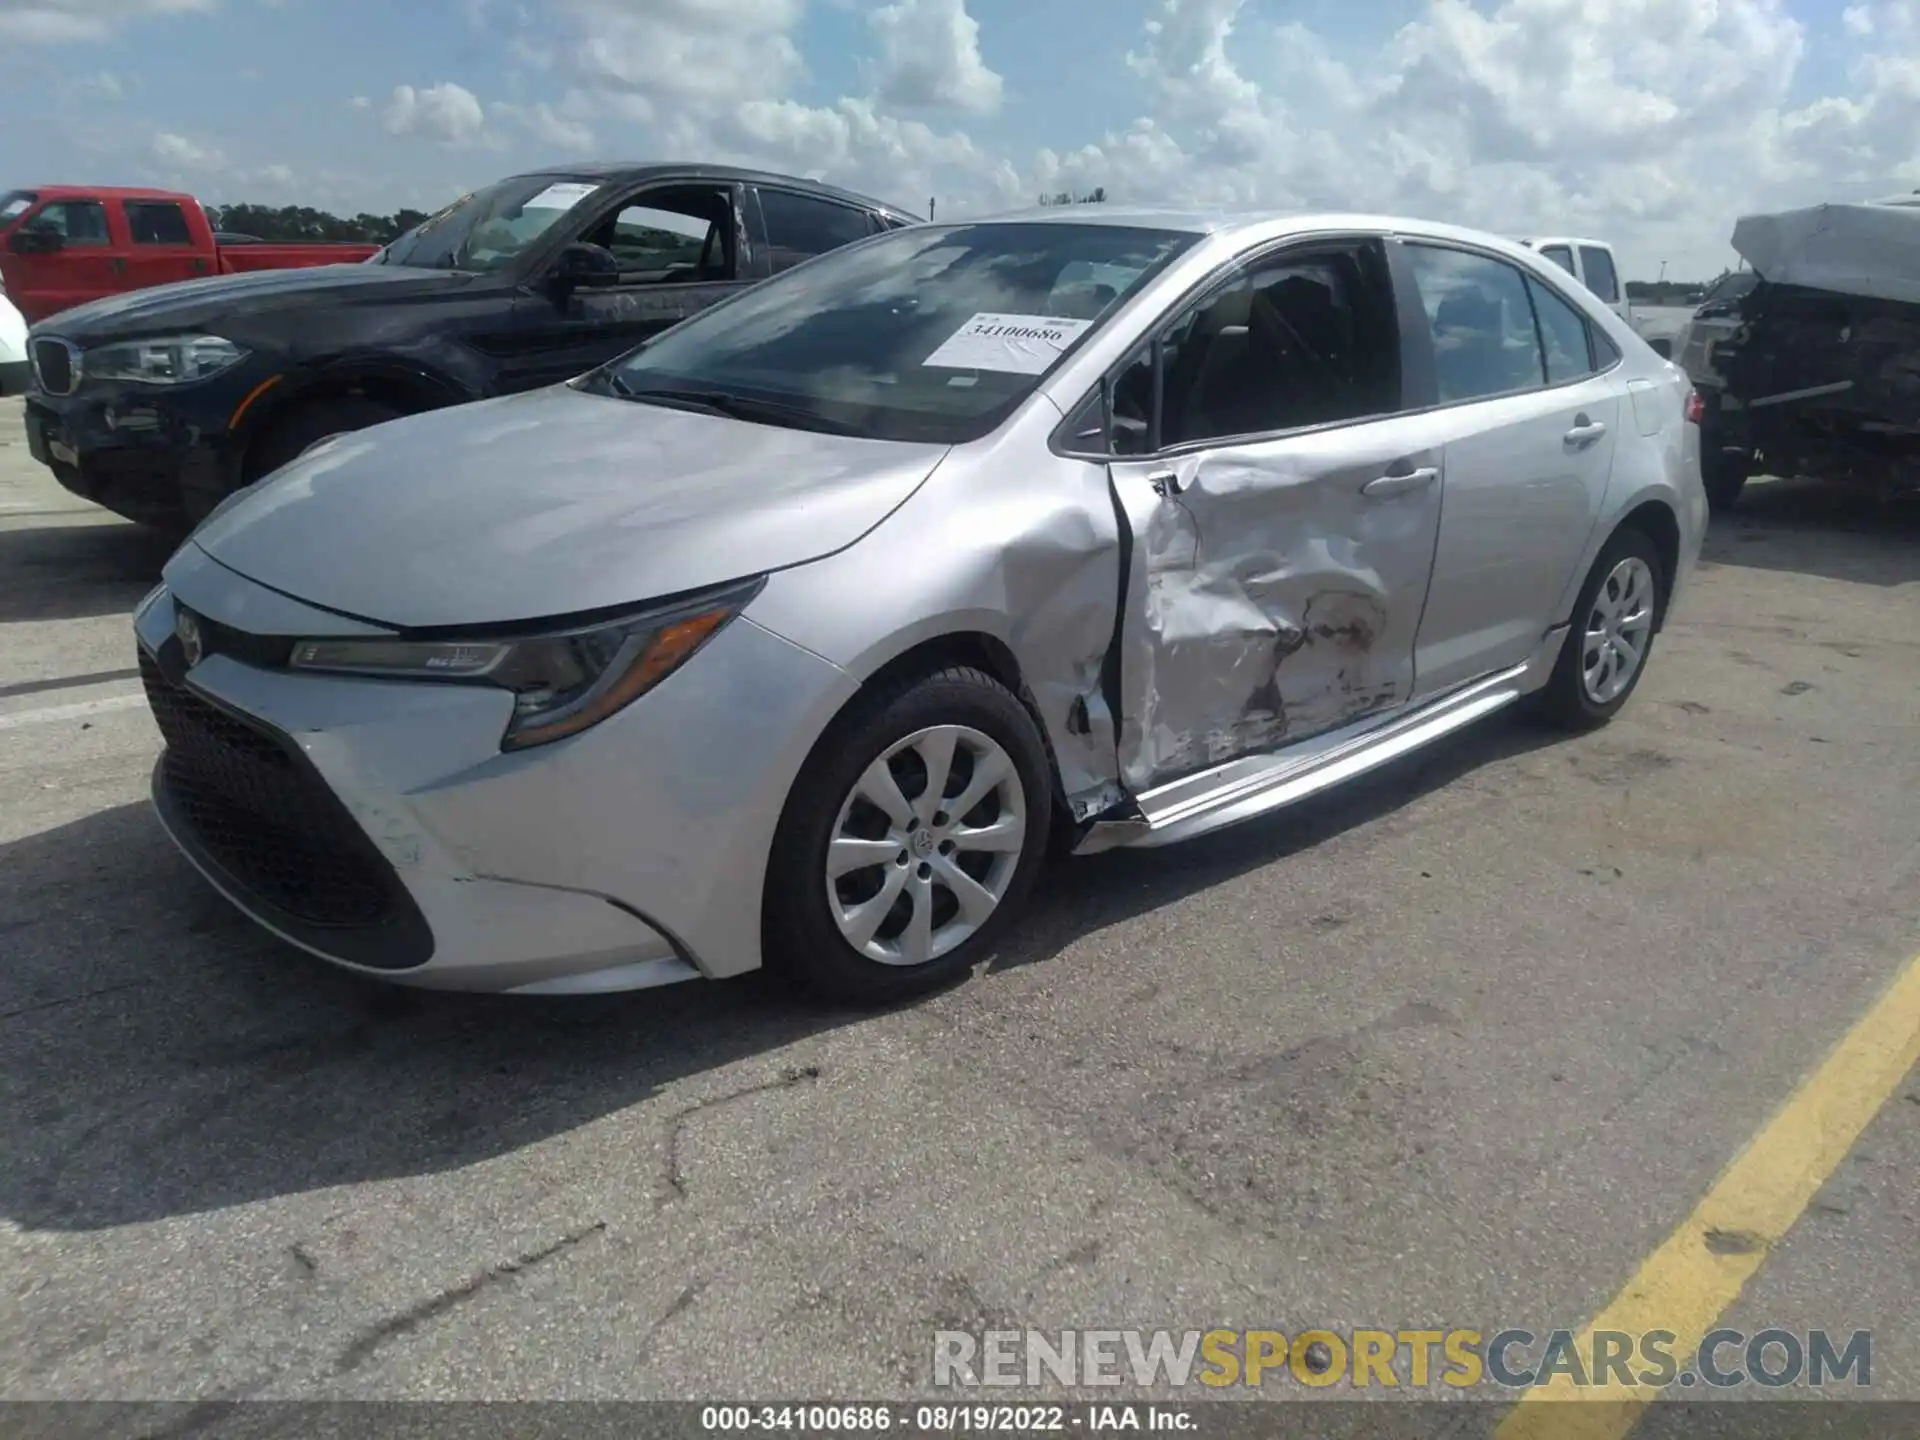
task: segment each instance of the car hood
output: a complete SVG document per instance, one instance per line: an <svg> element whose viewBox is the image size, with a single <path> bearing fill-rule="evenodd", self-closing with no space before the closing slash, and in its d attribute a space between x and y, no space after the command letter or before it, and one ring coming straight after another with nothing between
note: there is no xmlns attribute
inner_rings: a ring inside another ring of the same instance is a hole
<svg viewBox="0 0 1920 1440"><path fill-rule="evenodd" d="M284 594L347 615L400 629L485 626L564 616L644 602L816 559L857 541L913 493L946 454L946 446L860 439L787 429L588 394L562 386L414 416L326 442L220 507L191 540L222 565Z"/></svg>
<svg viewBox="0 0 1920 1440"><path fill-rule="evenodd" d="M161 329L240 322L258 312L284 310L310 303L334 306L352 302L361 295L377 295L381 300L398 299L409 293L462 287L472 282L473 275L448 271L359 263L343 264L215 276L172 283L106 297L52 315L37 328L82 342L155 334Z"/></svg>

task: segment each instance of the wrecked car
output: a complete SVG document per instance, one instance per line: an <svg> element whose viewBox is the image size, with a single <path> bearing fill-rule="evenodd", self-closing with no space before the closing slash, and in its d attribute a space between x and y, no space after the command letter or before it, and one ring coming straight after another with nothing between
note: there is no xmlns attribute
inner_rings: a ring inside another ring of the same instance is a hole
<svg viewBox="0 0 1920 1440"><path fill-rule="evenodd" d="M1099 207L898 229L807 261L568 383L333 438L221 504L178 551L135 616L139 667L165 746L152 786L160 823L214 886L277 935L341 966L415 985L547 994L634 988L776 966L845 999L880 1003L948 981L1001 941L1050 851L1167 845L1320 793L1522 700L1574 728L1604 723L1627 702L1697 557L1705 517L1690 389L1597 297L1526 248L1472 230L1334 216L1252 220Z"/></svg>
<svg viewBox="0 0 1920 1440"><path fill-rule="evenodd" d="M1734 506L1752 474L1802 476L1863 486L1885 499L1920 486L1920 211L1907 204L1822 205L1790 212L1741 217L1731 243L1751 268L1723 278L1695 313L1679 344L1679 362L1703 397L1702 470L1710 503L1719 511Z"/></svg>

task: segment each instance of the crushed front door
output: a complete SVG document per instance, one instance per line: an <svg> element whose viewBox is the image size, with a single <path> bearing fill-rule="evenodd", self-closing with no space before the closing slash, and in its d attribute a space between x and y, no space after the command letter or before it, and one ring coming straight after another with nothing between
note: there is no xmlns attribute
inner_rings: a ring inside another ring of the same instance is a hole
<svg viewBox="0 0 1920 1440"><path fill-rule="evenodd" d="M1442 495L1440 450L1426 447L1430 419L1397 416L1277 439L1236 441L1157 460L1119 460L1109 465L1113 491L1131 529L1132 547L1120 633L1121 783L1133 794L1243 755L1284 746L1406 702L1412 690L1414 645L1432 566Z"/></svg>

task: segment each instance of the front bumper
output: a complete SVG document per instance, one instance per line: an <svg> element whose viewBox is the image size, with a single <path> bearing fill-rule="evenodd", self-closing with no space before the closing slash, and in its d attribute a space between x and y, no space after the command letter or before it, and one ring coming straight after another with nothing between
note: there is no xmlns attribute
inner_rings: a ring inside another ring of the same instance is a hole
<svg viewBox="0 0 1920 1440"><path fill-rule="evenodd" d="M219 623L271 614L279 633L328 634L353 626L221 571L189 543L169 566L167 580L135 617L154 710L170 743L155 774L155 811L174 842L226 898L280 937L336 964L392 981L433 988L543 993L625 989L742 972L759 965L759 915L767 852L788 790L814 735L853 687L843 672L741 617L656 690L582 736L527 752L499 751L511 698L489 687L320 676L275 669L215 651L188 670L173 630L178 604ZM197 755L198 733L219 730L228 745L211 759ZM191 731L164 710L194 706Z"/></svg>
<svg viewBox="0 0 1920 1440"><path fill-rule="evenodd" d="M72 396L52 397L36 390L28 392L25 420L30 453L71 493L138 523L177 530L237 483L237 452L225 425L240 397L224 377L173 392L82 384Z"/></svg>

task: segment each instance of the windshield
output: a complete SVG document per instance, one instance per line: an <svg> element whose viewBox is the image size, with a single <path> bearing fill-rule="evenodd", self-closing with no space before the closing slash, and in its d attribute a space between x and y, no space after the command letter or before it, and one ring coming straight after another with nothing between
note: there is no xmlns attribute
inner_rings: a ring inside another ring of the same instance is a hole
<svg viewBox="0 0 1920 1440"><path fill-rule="evenodd" d="M18 191L9 191L0 197L0 226L10 224L29 209L37 198L36 192Z"/></svg>
<svg viewBox="0 0 1920 1440"><path fill-rule="evenodd" d="M1190 234L1089 224L992 222L899 230L825 254L684 323L589 378L586 388L644 399L650 390L682 402L721 397L732 414L877 438L958 444L985 434L1010 415L1056 364L1145 282L1200 237Z"/></svg>
<svg viewBox="0 0 1920 1440"><path fill-rule="evenodd" d="M1707 292L1703 303L1719 303L1739 298L1755 288L1759 279L1752 271L1739 271L1725 276Z"/></svg>
<svg viewBox="0 0 1920 1440"><path fill-rule="evenodd" d="M526 176L510 179L463 197L388 244L374 259L384 264L483 273L505 268L552 229L555 224L602 188L598 184L548 176Z"/></svg>

